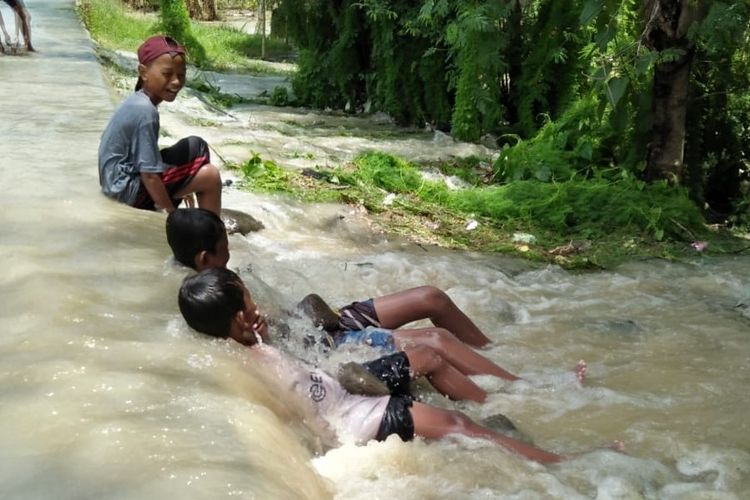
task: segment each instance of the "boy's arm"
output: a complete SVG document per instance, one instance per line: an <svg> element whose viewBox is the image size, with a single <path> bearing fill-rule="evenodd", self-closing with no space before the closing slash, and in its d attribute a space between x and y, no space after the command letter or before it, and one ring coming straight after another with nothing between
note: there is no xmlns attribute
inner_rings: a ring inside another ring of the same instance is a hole
<svg viewBox="0 0 750 500"><path fill-rule="evenodd" d="M157 207L165 209L167 213L172 213L175 209L171 199L158 173L154 173L140 172L141 180L144 186L155 203Z"/></svg>

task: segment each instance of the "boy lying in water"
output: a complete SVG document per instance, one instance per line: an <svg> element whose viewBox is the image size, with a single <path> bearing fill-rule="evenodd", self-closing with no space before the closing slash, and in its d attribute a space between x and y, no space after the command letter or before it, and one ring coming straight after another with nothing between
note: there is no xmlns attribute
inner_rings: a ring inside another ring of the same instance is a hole
<svg viewBox="0 0 750 500"><path fill-rule="evenodd" d="M299 360L290 357L270 345L268 326L239 276L224 268L213 268L185 278L179 292L179 308L188 325L199 332L214 337L230 339L249 347L250 356L269 371L280 375L280 381L291 395L308 401L313 414L336 432L337 436L350 436L361 443L374 439L383 440L395 433L407 442L417 435L426 438L437 439L450 434L459 434L489 440L533 460L543 463L553 463L562 460L561 456L535 447L481 426L462 413L438 408L412 400L409 395L397 395L374 397L350 394L334 379L325 372L307 366Z"/></svg>
<svg viewBox="0 0 750 500"><path fill-rule="evenodd" d="M468 377L475 375L491 375L512 381L518 378L468 346L483 346L490 341L441 289L429 286L423 286L351 304L333 312L318 295L310 294L299 304L318 323L314 326L325 328L331 349L346 343L359 343L376 347L385 353L404 352L411 364L412 370L424 374L438 391L453 398L483 402L488 395ZM168 216L166 224L167 240L177 261L198 271L214 268L224 268L229 260L228 240L222 220L210 211L194 208L176 210ZM402 328L406 323L429 318L435 326L430 328ZM580 361L575 370L576 377L582 382L587 365ZM400 371L398 364L407 361L393 355L394 371Z"/></svg>

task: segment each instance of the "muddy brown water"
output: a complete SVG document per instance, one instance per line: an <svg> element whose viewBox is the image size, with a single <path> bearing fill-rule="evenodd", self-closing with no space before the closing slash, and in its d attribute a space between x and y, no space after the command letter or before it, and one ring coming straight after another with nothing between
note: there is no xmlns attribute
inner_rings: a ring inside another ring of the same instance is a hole
<svg viewBox="0 0 750 500"><path fill-rule="evenodd" d="M484 353L527 380L510 384L480 376L476 380L491 392L485 405L451 403L426 391L428 402L463 410L478 419L504 412L540 446L559 452L581 452L622 438L627 444L629 455L599 450L547 468L480 441L452 437L438 442L347 444L318 453L315 440L289 404L259 380L240 347L202 339L182 325L174 296L184 271L171 262L163 234L163 215L138 212L110 202L98 194L96 155L99 136L115 104L69 1L47 0L31 3L36 54L26 57L0 56L0 179L4 187L0 215L0 247L6 263L0 278L0 498L329 498L747 498L750 488L750 441L747 388L750 377L750 267L747 257L697 258L690 263L633 262L607 272L574 275L554 267L537 268L499 256L423 249L372 233L357 214L339 206L303 206L281 198L226 191L226 206L249 211L263 221L267 229L246 237L232 235L230 267L241 270L267 310L315 290L336 305L429 282L446 290L495 341ZM306 325L296 323L285 348L329 368L372 353L345 350L327 358L299 347ZM569 370L581 357L590 363L585 385L576 384ZM176 119L163 124L169 134L181 134ZM297 140L316 144L311 135Z"/></svg>

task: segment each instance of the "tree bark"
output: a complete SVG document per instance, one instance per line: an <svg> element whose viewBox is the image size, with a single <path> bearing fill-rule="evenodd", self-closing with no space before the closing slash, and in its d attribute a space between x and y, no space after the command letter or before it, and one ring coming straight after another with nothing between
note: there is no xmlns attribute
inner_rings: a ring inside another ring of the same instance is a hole
<svg viewBox="0 0 750 500"><path fill-rule="evenodd" d="M695 49L686 37L690 25L699 20L703 11L703 1L675 0L648 0L646 4L647 23L643 42L653 50L662 51L675 48L679 53L675 59L657 64L655 70L653 85L653 123L650 142L648 148L645 176L648 180L664 179L677 183L682 181L684 170L684 150L686 130L686 120L691 63Z"/></svg>
<svg viewBox="0 0 750 500"><path fill-rule="evenodd" d="M646 176L650 180L665 179L679 183L682 179L684 167L684 149L686 130L687 101L692 53L690 48L686 54L673 63L658 65L655 71L653 86L653 116L652 135L648 150Z"/></svg>
<svg viewBox="0 0 750 500"><path fill-rule="evenodd" d="M191 19L203 20L206 21L218 19L216 0L186 0L186 5Z"/></svg>

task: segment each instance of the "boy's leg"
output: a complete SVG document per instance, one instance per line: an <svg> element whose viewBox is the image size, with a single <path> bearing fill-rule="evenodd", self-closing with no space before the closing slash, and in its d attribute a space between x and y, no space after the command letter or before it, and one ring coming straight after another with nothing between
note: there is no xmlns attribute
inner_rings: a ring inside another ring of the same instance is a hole
<svg viewBox="0 0 750 500"><path fill-rule="evenodd" d="M400 329L392 331L397 349L404 350L415 345L425 345L435 350L438 354L459 371L466 375L493 375L511 381L517 380L520 378L507 371L458 340L449 332L440 328L424 328L420 329Z"/></svg>
<svg viewBox="0 0 750 500"><path fill-rule="evenodd" d="M22 2L18 1L13 8L16 14L16 24L18 27L18 21L20 20L21 31L23 35L26 45L28 51L35 51L31 43L30 15Z"/></svg>
<svg viewBox="0 0 750 500"><path fill-rule="evenodd" d="M211 164L204 164L198 171L188 184L183 188L175 193L176 198L182 198L191 193L195 193L197 198L198 207L206 209L218 215L221 214L222 199L221 186L221 177L217 168Z"/></svg>
<svg viewBox="0 0 750 500"><path fill-rule="evenodd" d="M179 141L172 146L161 150L162 160L168 165L172 165L163 174L162 179L176 207L182 198L191 193L196 193L199 207L207 209L219 215L221 210L221 178L218 169L210 163L210 153L207 143L201 138L194 136L190 136Z"/></svg>
<svg viewBox="0 0 750 500"><path fill-rule="evenodd" d="M472 437L487 439L507 448L528 458L543 463L552 463L561 461L562 457L558 455L535 447L481 426L462 413L455 411L441 409L417 402L413 402L410 410L413 421L415 434L430 439L438 439L450 434L460 434Z"/></svg>
<svg viewBox="0 0 750 500"><path fill-rule="evenodd" d="M410 322L425 319L430 319L434 325L446 329L454 334L460 340L475 347L482 347L491 341L473 322L464 312L460 310L447 294L438 288L430 286L423 286L380 297L374 298L374 307L382 327L396 329Z"/></svg>
<svg viewBox="0 0 750 500"><path fill-rule="evenodd" d="M11 38L8 33L2 16L2 13L0 13L0 28L2 31L4 35L5 42L9 47L9 49L12 45L12 41Z"/></svg>
<svg viewBox="0 0 750 500"><path fill-rule="evenodd" d="M417 345L403 350L408 358L413 377L425 376L437 391L454 400L469 400L482 403L486 400L487 393L478 386L470 379L441 357L435 350L423 345Z"/></svg>

